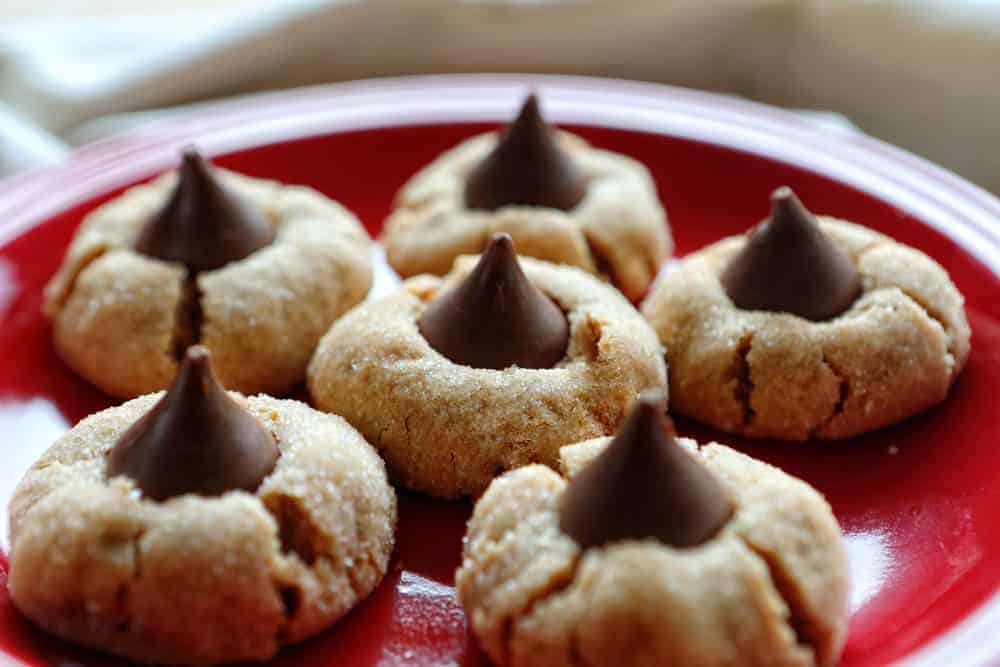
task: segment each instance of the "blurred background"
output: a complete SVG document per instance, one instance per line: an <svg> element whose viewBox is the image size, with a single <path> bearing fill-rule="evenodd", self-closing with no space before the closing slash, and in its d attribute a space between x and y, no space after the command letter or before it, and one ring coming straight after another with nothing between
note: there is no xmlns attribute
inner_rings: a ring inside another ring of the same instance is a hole
<svg viewBox="0 0 1000 667"><path fill-rule="evenodd" d="M123 0L0 0L0 176L62 160L73 147L140 124L181 113L196 112L198 103L258 91L377 76L448 72L511 71L586 74L662 82L722 92L801 110L826 111L825 121L860 129L931 159L1000 194L1000 0L325 0L185 0L134 2Z"/></svg>

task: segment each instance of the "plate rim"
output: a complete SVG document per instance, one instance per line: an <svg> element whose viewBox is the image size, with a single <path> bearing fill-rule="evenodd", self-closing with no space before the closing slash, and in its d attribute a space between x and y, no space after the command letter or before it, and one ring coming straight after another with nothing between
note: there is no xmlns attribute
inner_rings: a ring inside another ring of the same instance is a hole
<svg viewBox="0 0 1000 667"><path fill-rule="evenodd" d="M172 166L179 149L194 142L208 155L342 131L354 131L401 125L504 121L528 90L539 91L548 116L555 121L677 136L754 153L807 169L852 186L912 214L938 230L1000 276L1000 200L982 188L914 154L854 130L833 129L778 108L725 95L659 84L581 76L510 74L429 75L363 80L249 95L202 105L179 116L158 120L74 150L64 162L0 180L0 246L75 205ZM961 654L969 667L986 667L1000 662L1000 642L993 629L1000 624L1000 572L992 595L943 633L895 664L899 667L936 667ZM1 655L0 665L22 665L14 656Z"/></svg>

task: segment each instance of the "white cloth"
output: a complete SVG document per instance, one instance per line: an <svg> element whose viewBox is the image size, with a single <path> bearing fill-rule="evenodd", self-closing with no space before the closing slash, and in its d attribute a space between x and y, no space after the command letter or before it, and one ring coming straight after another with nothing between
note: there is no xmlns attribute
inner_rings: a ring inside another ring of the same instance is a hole
<svg viewBox="0 0 1000 667"><path fill-rule="evenodd" d="M191 102L259 90L374 76L461 71L513 71L578 73L658 81L733 93L773 103L835 111L844 114L864 130L922 154L1000 193L1000 92L996 71L1000 58L1000 2L993 0L553 0L297 0L242 6L240 10L176 15L63 20L45 19L10 21L0 26L0 174L64 158L66 147L94 139Z"/></svg>

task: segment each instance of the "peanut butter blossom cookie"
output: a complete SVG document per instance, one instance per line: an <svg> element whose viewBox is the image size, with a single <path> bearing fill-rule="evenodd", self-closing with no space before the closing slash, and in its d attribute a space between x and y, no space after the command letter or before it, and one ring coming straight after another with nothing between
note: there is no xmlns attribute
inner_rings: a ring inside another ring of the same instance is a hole
<svg viewBox="0 0 1000 667"><path fill-rule="evenodd" d="M787 187L772 194L772 214L744 237L729 237L688 256L653 289L641 308L669 352L671 409L734 434L795 440L848 437L898 422L943 401L968 357L970 332L961 296L944 269L925 254L859 225L827 217L813 217Z"/></svg>
<svg viewBox="0 0 1000 667"><path fill-rule="evenodd" d="M86 418L52 446L29 470L10 501L10 594L15 605L40 627L63 638L142 662L201 664L270 658L283 645L298 642L333 624L373 590L387 570L396 519L396 500L381 460L369 444L339 416L323 414L295 401L227 393L214 378L205 347L190 347L168 392L144 396Z"/></svg>
<svg viewBox="0 0 1000 667"><path fill-rule="evenodd" d="M480 494L496 474L529 463L558 464L558 449L565 443L610 434L621 423L626 408L641 390L665 387L664 353L651 328L617 290L576 268L516 256L510 235L496 234L480 258L459 258L453 272L444 278L422 276L407 280L396 293L378 301L363 303L339 320L322 340L309 369L308 387L316 407L344 416L373 443L385 459L392 476L407 486L442 498Z"/></svg>
<svg viewBox="0 0 1000 667"><path fill-rule="evenodd" d="M614 438L599 438L561 448L562 470L568 481L547 467L532 465L510 472L493 482L478 502L468 526L462 563L456 575L457 593L477 640L497 666L550 667L582 665L720 667L782 666L808 667L836 665L844 642L848 620L848 567L839 527L824 499L811 487L766 464L715 443L700 447L693 441L676 437L661 395L644 395Z"/></svg>
<svg viewBox="0 0 1000 667"><path fill-rule="evenodd" d="M630 299L639 300L674 247L653 181L645 167L628 157L591 147L581 137L553 130L541 117L535 95L528 97L515 121L502 133L479 134L444 153L412 178L398 194L395 209L387 220L382 238L390 265L404 277L422 273L445 274L458 255L480 253L494 232L508 232L517 243L520 254L577 267L608 278Z"/></svg>
<svg viewBox="0 0 1000 667"><path fill-rule="evenodd" d="M210 166L192 150L187 150L178 171L133 188L94 211L83 222L60 269L45 290L45 311L52 321L55 348L68 365L100 389L119 397L130 397L168 387L187 346L200 342L213 352L216 369L225 386L247 393L283 393L304 379L306 365L319 338L339 315L364 298L371 284L370 238L354 216L343 207L310 189L245 177Z"/></svg>

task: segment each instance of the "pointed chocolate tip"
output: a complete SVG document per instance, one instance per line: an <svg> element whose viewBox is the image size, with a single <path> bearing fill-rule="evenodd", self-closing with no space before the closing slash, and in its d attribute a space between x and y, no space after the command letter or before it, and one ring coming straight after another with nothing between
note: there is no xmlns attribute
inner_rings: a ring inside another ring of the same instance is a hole
<svg viewBox="0 0 1000 667"><path fill-rule="evenodd" d="M558 144L551 129L542 116L537 96L532 94L527 97L514 121L508 126L494 149L469 175L465 190L465 201L468 208L494 210L509 205L535 206L568 210L576 206L586 192L586 179L572 159Z"/></svg>
<svg viewBox="0 0 1000 667"><path fill-rule="evenodd" d="M510 234L499 233L494 235L471 273L456 286L431 301L418 323L420 332L434 349L454 363L479 368L500 370L514 365L524 368L551 368L565 355L569 334L566 317L559 307L528 280L520 267Z"/></svg>
<svg viewBox="0 0 1000 667"><path fill-rule="evenodd" d="M196 147L190 145L182 149L180 162L178 166L179 177L179 181L196 182L204 182L213 181L214 179L210 162L203 157Z"/></svg>
<svg viewBox="0 0 1000 667"><path fill-rule="evenodd" d="M662 392L649 392L640 397L622 427L609 444L591 463L572 478L564 492L560 507L560 529L584 548L625 540L655 539L674 547L696 546L712 538L732 516L733 506L727 491L711 472L677 443L673 423L665 414L666 402Z"/></svg>
<svg viewBox="0 0 1000 667"><path fill-rule="evenodd" d="M182 366L191 369L197 369L197 373L210 375L212 379L216 381L210 360L211 358L209 350L204 345L193 345L186 349L182 362Z"/></svg>
<svg viewBox="0 0 1000 667"><path fill-rule="evenodd" d="M789 187L780 187L771 194L772 209L769 217L751 231L745 245L729 262L719 278L734 304L743 309L791 313L810 320L819 321L834 317L849 308L861 290L861 281L853 261L847 253L824 233L813 216Z"/></svg>
<svg viewBox="0 0 1000 667"><path fill-rule="evenodd" d="M816 225L815 217L806 208L792 190L786 186L782 186L771 193L771 211L769 220L772 225L794 225L799 226Z"/></svg>
<svg viewBox="0 0 1000 667"><path fill-rule="evenodd" d="M278 458L278 449L273 437L258 421L228 395L214 375L209 350L197 344L187 349L172 385L160 401L125 432L109 453L108 476L124 475L133 479L145 497L162 500L188 493L213 496L233 490L254 491L273 468Z"/></svg>
<svg viewBox="0 0 1000 667"><path fill-rule="evenodd" d="M770 198L773 206L780 202L795 201L801 204L794 192L789 186L780 186L771 193Z"/></svg>
<svg viewBox="0 0 1000 667"><path fill-rule="evenodd" d="M632 408L635 418L641 422L642 430L651 432L657 428L668 437L672 439L677 435L673 420L667 414L667 406L666 395L660 391L649 390L641 393Z"/></svg>
<svg viewBox="0 0 1000 667"><path fill-rule="evenodd" d="M185 166L189 166L203 163L204 159L200 152L194 144L187 144L181 150L181 163Z"/></svg>
<svg viewBox="0 0 1000 667"><path fill-rule="evenodd" d="M546 124L541 114L539 100L536 92L532 92L524 99L514 124L525 122L533 124Z"/></svg>
<svg viewBox="0 0 1000 667"><path fill-rule="evenodd" d="M520 267L512 237L509 233L499 232L492 235L480 258L479 264L483 266L483 274L489 278L498 277L515 270L520 272Z"/></svg>
<svg viewBox="0 0 1000 667"><path fill-rule="evenodd" d="M270 244L274 239L274 230L259 208L219 182L209 162L204 159L192 145L182 150L177 184L168 200L142 230L135 244L136 250L151 257L183 264L193 273L216 269L247 256L253 252Z"/></svg>

